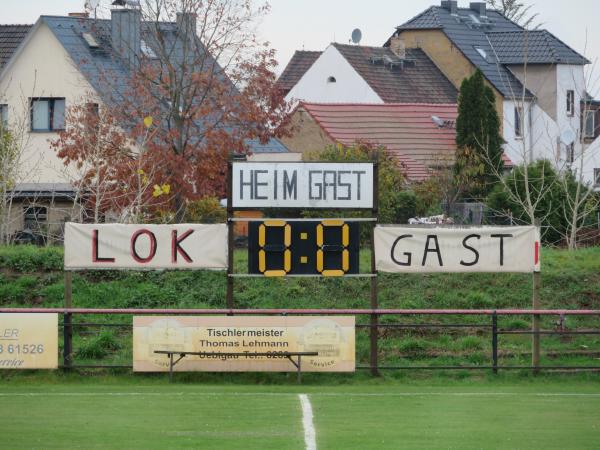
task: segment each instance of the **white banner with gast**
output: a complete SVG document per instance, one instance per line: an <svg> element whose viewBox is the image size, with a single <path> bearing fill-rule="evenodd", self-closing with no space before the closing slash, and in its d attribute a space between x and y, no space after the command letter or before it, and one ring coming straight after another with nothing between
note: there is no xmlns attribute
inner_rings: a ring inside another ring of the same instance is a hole
<svg viewBox="0 0 600 450"><path fill-rule="evenodd" d="M232 204L234 208L259 208L266 207L289 208L338 208L369 209L373 207L373 163L264 163L240 162L232 164Z"/></svg>
<svg viewBox="0 0 600 450"><path fill-rule="evenodd" d="M65 241L64 266L66 270L93 269L227 269L227 226L223 224L208 225L200 224L156 225L116 224L87 224L67 223L65 227Z"/></svg>
<svg viewBox="0 0 600 450"><path fill-rule="evenodd" d="M393 226L376 226L375 238L376 267L378 271L396 273L459 272L519 272L528 273L540 271L540 238L539 229L533 226L513 227L488 227L466 228Z"/></svg>

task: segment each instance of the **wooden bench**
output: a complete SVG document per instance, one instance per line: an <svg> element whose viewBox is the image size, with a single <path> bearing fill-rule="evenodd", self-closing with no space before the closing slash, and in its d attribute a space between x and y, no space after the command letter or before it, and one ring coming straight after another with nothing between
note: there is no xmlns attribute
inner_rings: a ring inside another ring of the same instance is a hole
<svg viewBox="0 0 600 450"><path fill-rule="evenodd" d="M185 357L190 355L195 356L220 356L243 357L253 356L253 358L262 356L265 357L285 357L297 368L297 378L299 385L301 382L301 360L302 356L318 356L318 352L289 352L267 353L240 353L218 352L183 352L179 350L155 350L154 354L165 354L169 356L169 381L171 384L173 377L173 367ZM174 355L179 355L178 359L174 360ZM294 361L293 356L298 359Z"/></svg>

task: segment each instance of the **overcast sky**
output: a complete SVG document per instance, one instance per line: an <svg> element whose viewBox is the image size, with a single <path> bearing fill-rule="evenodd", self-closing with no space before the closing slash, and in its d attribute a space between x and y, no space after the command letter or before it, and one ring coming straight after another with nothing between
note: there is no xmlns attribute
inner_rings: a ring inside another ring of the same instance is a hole
<svg viewBox="0 0 600 450"><path fill-rule="evenodd" d="M395 27L408 20L433 4L440 4L435 0L270 0L271 12L264 20L259 29L262 39L269 41L278 52L279 72L283 69L296 49L323 50L330 42L348 43L353 28L361 28L363 36L362 45L381 46L392 33ZM532 11L539 13L539 19L547 29L576 50L586 55L591 61L600 60L600 0L523 0L525 4L532 5ZM0 23L33 23L41 14L60 15L83 10L84 0L0 0ZM106 13L112 0L100 0L101 9ZM459 6L467 7L469 0L459 0ZM594 70L594 74L600 72L599 67Z"/></svg>

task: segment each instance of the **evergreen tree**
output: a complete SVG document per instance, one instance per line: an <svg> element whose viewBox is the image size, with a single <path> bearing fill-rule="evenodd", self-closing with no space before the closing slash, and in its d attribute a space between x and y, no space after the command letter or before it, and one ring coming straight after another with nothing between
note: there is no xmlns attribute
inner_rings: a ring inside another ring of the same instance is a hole
<svg viewBox="0 0 600 450"><path fill-rule="evenodd" d="M500 121L495 106L495 97L491 88L485 84L483 75L479 69L471 77L464 79L461 85L458 102L458 115L456 123L456 139L457 149L455 169L456 182L463 192L463 197L480 199L486 197L503 168L502 153L502 146L503 140L500 134Z"/></svg>

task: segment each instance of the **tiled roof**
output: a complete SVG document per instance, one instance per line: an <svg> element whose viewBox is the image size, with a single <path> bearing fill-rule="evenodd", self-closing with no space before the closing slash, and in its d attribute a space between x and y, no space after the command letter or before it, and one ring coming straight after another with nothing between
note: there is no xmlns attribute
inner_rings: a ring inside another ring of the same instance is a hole
<svg viewBox="0 0 600 450"><path fill-rule="evenodd" d="M428 167L452 163L455 152L455 129L454 125L457 115L457 106L453 104L327 104L302 103L299 106L305 109L334 141L347 145L362 142L384 146L388 152L396 156L405 168L408 178L414 181L420 181L432 175ZM432 115L448 122L448 126L440 127L433 122Z"/></svg>
<svg viewBox="0 0 600 450"><path fill-rule="evenodd" d="M132 95L129 82L131 75L130 70L121 59L116 56L111 46L111 21L107 20L75 17L47 16L40 17L51 30L90 84L94 88L107 104L118 104ZM151 48L156 37L156 28L149 28L158 26L166 46L171 46L172 51L168 51L172 58L182 58L181 44L176 36L177 25L171 22L151 23L142 22L142 38ZM247 143L252 151L258 153L265 149L270 153L277 147L281 151L281 146L276 143L264 145L250 139ZM99 49L94 49L89 47L82 36L84 32L89 33L99 42ZM215 74L225 77L216 61L209 56L203 66L207 67L211 63L216 65ZM199 122L195 125L201 129L204 125ZM232 90L236 88L231 84Z"/></svg>
<svg viewBox="0 0 600 450"><path fill-rule="evenodd" d="M406 60L402 63L400 59L394 55L389 48L338 44L333 45L379 96L385 103L457 103L457 90L421 49L406 49Z"/></svg>
<svg viewBox="0 0 600 450"><path fill-rule="evenodd" d="M267 143L263 144L257 139L248 140L247 145L251 148L253 153L288 153L289 151L285 145L278 139L272 137Z"/></svg>
<svg viewBox="0 0 600 450"><path fill-rule="evenodd" d="M30 30L33 25L0 25L0 68L2 68L9 59Z"/></svg>
<svg viewBox="0 0 600 450"><path fill-rule="evenodd" d="M586 64L590 62L546 30L533 30L531 31L493 32L488 32L487 35L501 64L523 64L527 63L532 64L540 63L551 64Z"/></svg>
<svg viewBox="0 0 600 450"><path fill-rule="evenodd" d="M496 60L491 46L488 40L487 33L492 32L520 32L524 29L495 10L487 10L487 18L480 17L477 11L466 8L458 8L457 16L451 15L450 11L439 6L432 6L421 14L398 27L395 36L406 30L432 28L440 28L450 40L474 66L478 67L493 86L504 96L510 98L521 93L523 86L512 73ZM478 48L485 52L485 58L479 53ZM533 96L528 91L527 96Z"/></svg>
<svg viewBox="0 0 600 450"><path fill-rule="evenodd" d="M323 52L317 51L300 51L296 51L277 81L277 85L283 90L289 91L297 84L307 70L308 70Z"/></svg>

